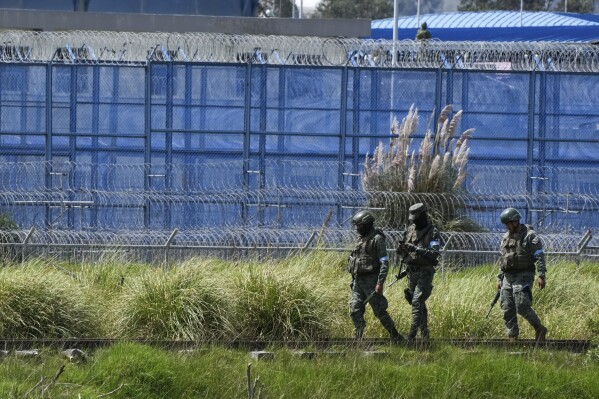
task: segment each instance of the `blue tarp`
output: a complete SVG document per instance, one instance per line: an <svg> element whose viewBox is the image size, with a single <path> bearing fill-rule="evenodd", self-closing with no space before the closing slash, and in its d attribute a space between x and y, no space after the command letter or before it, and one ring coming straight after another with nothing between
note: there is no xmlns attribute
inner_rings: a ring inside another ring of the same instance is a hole
<svg viewBox="0 0 599 399"><path fill-rule="evenodd" d="M504 42L523 41L582 42L599 42L599 16L590 14L538 12L489 11L487 12L458 12L438 14L426 14L420 15L419 23L426 22L433 38L446 41L500 41ZM398 19L398 39L414 39L419 25L416 16L406 16ZM371 38L376 39L392 39L393 18L374 20L371 24Z"/></svg>

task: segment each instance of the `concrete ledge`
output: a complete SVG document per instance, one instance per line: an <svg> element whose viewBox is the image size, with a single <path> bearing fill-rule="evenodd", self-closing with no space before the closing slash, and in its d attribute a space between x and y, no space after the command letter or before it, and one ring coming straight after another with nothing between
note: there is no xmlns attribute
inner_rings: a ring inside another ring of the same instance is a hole
<svg viewBox="0 0 599 399"><path fill-rule="evenodd" d="M254 352L250 352L250 356L252 359L259 360L270 360L274 359L275 355L274 352L262 351L252 351Z"/></svg>
<svg viewBox="0 0 599 399"><path fill-rule="evenodd" d="M372 350L370 351L364 351L363 354L364 357L375 358L384 358L389 356L389 353L384 351Z"/></svg>
<svg viewBox="0 0 599 399"><path fill-rule="evenodd" d="M27 357L25 358L32 357L36 357L40 354L38 350L34 349L35 350L18 350L14 352L15 356L20 357Z"/></svg>
<svg viewBox="0 0 599 399"><path fill-rule="evenodd" d="M0 9L0 29L9 29L38 30L44 31L61 30L111 31L130 32L175 32L179 33L192 32L271 35L309 36L328 37L371 37L370 19L299 19L277 18L235 17L218 17L214 16L147 14L49 11Z"/></svg>

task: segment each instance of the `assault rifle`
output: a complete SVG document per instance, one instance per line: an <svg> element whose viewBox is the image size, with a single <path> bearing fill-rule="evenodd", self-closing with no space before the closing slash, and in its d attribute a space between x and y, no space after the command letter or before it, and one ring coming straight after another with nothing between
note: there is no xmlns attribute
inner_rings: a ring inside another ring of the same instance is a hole
<svg viewBox="0 0 599 399"><path fill-rule="evenodd" d="M401 257L399 253L396 253L396 266L399 266L399 271L394 281L393 281L387 286L390 287L392 286L396 283L402 279L407 276L407 271L404 266L404 261L407 254L402 257ZM405 242L405 238L407 231L408 230L404 230L399 242L400 245Z"/></svg>
<svg viewBox="0 0 599 399"><path fill-rule="evenodd" d="M500 298L501 288L499 288L491 303L490 308L486 316L486 318L488 318L493 308L499 299Z"/></svg>

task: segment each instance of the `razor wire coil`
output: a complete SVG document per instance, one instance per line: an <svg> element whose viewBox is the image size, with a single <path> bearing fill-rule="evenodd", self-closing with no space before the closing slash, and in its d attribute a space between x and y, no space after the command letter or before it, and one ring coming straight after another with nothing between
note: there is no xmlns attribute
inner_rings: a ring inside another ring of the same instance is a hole
<svg viewBox="0 0 599 399"><path fill-rule="evenodd" d="M107 65L144 64L148 62L247 63L270 65L341 66L371 68L430 68L488 70L594 72L599 71L599 50L593 44L540 42L455 42L402 40L398 41L365 39L221 34L217 33L102 32L86 31L49 32L5 31L0 34L0 63L41 63L50 62L72 64ZM396 51L396 62L393 66L393 51Z"/></svg>
<svg viewBox="0 0 599 399"><path fill-rule="evenodd" d="M265 168L274 174L265 178L263 186L249 185L243 177L243 162L233 161L229 163L194 165L177 164L163 165L158 169L149 165L91 164L72 162L0 162L0 211L16 216L20 229L4 229L0 235L0 247L9 247L17 254L24 253L48 256L88 256L92 253L116 252L139 259L155 259L155 253L175 252L182 258L201 251L228 257L254 252L280 255L319 248L334 251L348 251L356 237L348 221L356 210L376 204L375 215L380 216L389 211L404 212L414 202L424 202L430 209L445 213L453 213L476 222L482 231L442 231L445 264L493 263L504 229L497 219L500 211L507 207L516 207L531 214L535 222L534 226L542 235L546 251L556 259L562 256L587 257L598 256L599 242L585 231L596 229L594 216L599 210L599 196L594 192L558 192L548 183L546 191L524 192L525 184L511 186L513 191L498 192L483 184L474 182L464 193L442 193L368 192L358 187L336 187L336 180L321 179L304 181L294 178L294 171L308 166L302 161L274 162ZM522 179L565 171L561 169L536 168L510 168L512 173ZM390 252L396 246L402 230L386 224L383 217L376 223L386 231ZM144 186L143 181L154 175L159 177L168 172L173 177L169 186ZM506 173L505 167L473 166L471 174L497 175ZM322 169L345 167L344 163L324 162L317 166ZM211 179L190 179L194 175L212 175ZM594 172L583 168L577 172L583 176ZM104 179L92 179L90 174L103 174ZM144 217L149 211L151 219Z"/></svg>

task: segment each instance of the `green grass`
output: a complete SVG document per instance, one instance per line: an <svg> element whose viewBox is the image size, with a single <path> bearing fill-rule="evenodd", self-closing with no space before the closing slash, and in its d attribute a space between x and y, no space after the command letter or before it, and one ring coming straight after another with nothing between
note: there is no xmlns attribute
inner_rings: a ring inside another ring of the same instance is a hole
<svg viewBox="0 0 599 399"><path fill-rule="evenodd" d="M0 335L6 337L77 337L179 339L244 338L258 336L275 340L352 335L353 327L348 315L349 283L351 278L345 271L345 254L314 252L275 261L226 261L211 259L191 259L168 271L138 264L119 263L113 260L93 265L69 265L38 259L23 265L0 268ZM436 274L433 293L428 302L432 338L503 338L505 333L498 303L488 319L484 319L496 289L496 267L484 266ZM595 339L599 337L599 268L589 263L553 262L548 271L547 288L543 291L533 288L534 307L549 330L549 338L572 339ZM409 328L411 312L403 297L404 280L385 291L390 303L389 311L404 334ZM368 307L366 337L386 337L387 333ZM521 338L532 338L535 332L521 319Z"/></svg>
<svg viewBox="0 0 599 399"><path fill-rule="evenodd" d="M328 357L322 354L315 359L298 359L287 349L273 348L275 359L268 361L251 361L247 351L208 347L191 354L184 355L137 344L120 344L93 352L85 363L67 364L64 372L52 387L47 389L45 397L60 398L91 398L113 391L109 398L153 399L159 398L247 398L246 368L248 363L252 363L252 378L259 377L264 387L264 398L461 398L595 398L599 396L599 362L585 355L562 352L530 351L514 354L503 350L480 349L466 350L448 346L434 347L427 351L418 351L401 347L382 347L389 355L383 358L368 358L358 351L348 351L344 357ZM0 362L0 398L22 398L44 375L47 381L29 394L29 398L41 398L41 389L46 386L64 361L47 350L42 358L29 360L9 357Z"/></svg>
<svg viewBox="0 0 599 399"><path fill-rule="evenodd" d="M228 306L221 289L217 288L212 282L205 279L195 270L180 268L167 273L159 269L148 270L143 276L131 280L121 295L114 308L116 336L126 338L146 338L174 340L193 340L198 341L225 337L231 329L227 318Z"/></svg>
<svg viewBox="0 0 599 399"><path fill-rule="evenodd" d="M42 398L42 388L47 387L44 398L92 398L109 393L108 398L247 398L246 366L251 361L254 374L264 386L264 398L599 398L599 352L597 347L583 354L537 350L513 355L506 350L464 349L447 346L418 351L400 346L384 348L390 355L383 359L367 358L354 349L341 358L320 356L312 360L295 358L289 350L277 348L274 361L252 361L246 351L204 346L193 354L181 354L138 344L124 343L92 352L85 363L69 364L52 349L43 349L42 356L29 360L8 355L0 360L0 398ZM107 337L169 339L237 338L258 335L273 339L351 336L352 326L348 315L349 277L344 270L345 254L318 252L289 257L280 261L191 259L168 271L114 260L94 265L69 265L38 259L21 266L0 268L0 330L4 337ZM428 302L432 337L459 338L504 338L501 311L497 305L488 320L484 318L496 289L496 268L487 266L435 274L433 294ZM533 289L535 308L550 331L549 338L599 339L599 268L591 263L554 262L549 269L546 290ZM410 308L402 297L405 280L386 290L391 313L403 333L410 324ZM366 336L386 338L387 334L368 309ZM534 333L525 321L521 323L521 337L530 339ZM63 363L66 370L50 388L49 382ZM44 375L44 382L32 390Z"/></svg>
<svg viewBox="0 0 599 399"><path fill-rule="evenodd" d="M4 338L62 338L91 336L100 331L98 320L99 309L93 303L84 286L78 284L71 278L63 275L52 268L34 265L23 267L7 267L0 269L0 336Z"/></svg>

